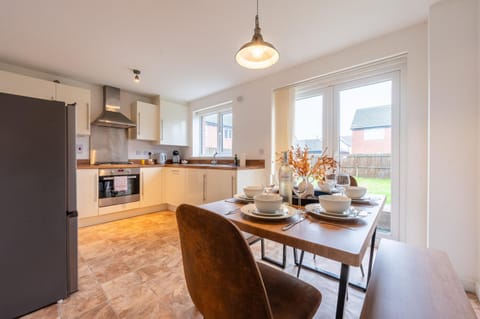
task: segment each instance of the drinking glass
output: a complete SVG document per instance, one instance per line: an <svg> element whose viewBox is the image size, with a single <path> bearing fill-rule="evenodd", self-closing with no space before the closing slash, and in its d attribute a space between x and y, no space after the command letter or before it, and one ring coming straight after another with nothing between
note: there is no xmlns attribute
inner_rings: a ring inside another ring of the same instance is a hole
<svg viewBox="0 0 480 319"><path fill-rule="evenodd" d="M335 187L337 183L337 174L336 176L335 172L329 172L325 177L325 182L328 186L328 190L329 189L331 193Z"/></svg>
<svg viewBox="0 0 480 319"><path fill-rule="evenodd" d="M301 206L301 197L306 193L308 189L308 185L306 176L305 176L294 174L293 179L293 186L292 184L293 191L296 195L298 199L298 206Z"/></svg>
<svg viewBox="0 0 480 319"><path fill-rule="evenodd" d="M349 174L343 173L338 173L337 176L337 180L336 184L341 190L341 195L344 196L345 196L345 190L349 185L350 187L350 178Z"/></svg>

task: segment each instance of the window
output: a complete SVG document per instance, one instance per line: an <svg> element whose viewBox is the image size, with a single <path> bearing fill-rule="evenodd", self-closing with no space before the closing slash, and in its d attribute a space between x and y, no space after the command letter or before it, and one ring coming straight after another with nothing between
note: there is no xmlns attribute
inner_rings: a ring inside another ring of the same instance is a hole
<svg viewBox="0 0 480 319"><path fill-rule="evenodd" d="M372 193L384 194L387 199L380 219L379 228L382 232L381 236L391 236L398 239L399 225L399 152L400 74L405 61L401 59L388 61L383 65L377 64L356 70L347 71L328 77L312 80L295 85L295 93L291 110L293 114L293 126L291 130L291 143L303 146L308 146L313 156L327 149L327 153L334 156L340 165L341 170L355 177L360 185L366 186Z"/></svg>
<svg viewBox="0 0 480 319"><path fill-rule="evenodd" d="M194 133L194 154L200 156L212 156L216 152L221 156L232 156L233 125L232 104L229 102L223 104L201 110L194 113L194 121L197 121L197 125L194 125L194 130L198 131Z"/></svg>

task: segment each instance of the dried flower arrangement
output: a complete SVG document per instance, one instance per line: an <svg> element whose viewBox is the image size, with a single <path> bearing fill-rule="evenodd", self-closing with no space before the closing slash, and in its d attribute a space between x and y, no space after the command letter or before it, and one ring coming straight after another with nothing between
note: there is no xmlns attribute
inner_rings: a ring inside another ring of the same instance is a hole
<svg viewBox="0 0 480 319"><path fill-rule="evenodd" d="M309 150L308 146L304 146L303 148L298 145L294 146L291 146L288 152L288 161L289 165L296 174L304 176L311 177L315 180L320 184L323 184L325 180L325 176L328 171L332 169L335 171L337 166L337 162L333 157L326 155L327 148L324 150L317 159L314 165L312 166L314 159L314 155L309 155Z"/></svg>

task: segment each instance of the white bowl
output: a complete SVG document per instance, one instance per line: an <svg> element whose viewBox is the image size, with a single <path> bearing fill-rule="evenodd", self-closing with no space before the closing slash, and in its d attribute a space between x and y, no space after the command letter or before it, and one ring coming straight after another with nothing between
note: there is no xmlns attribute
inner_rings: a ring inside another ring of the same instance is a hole
<svg viewBox="0 0 480 319"><path fill-rule="evenodd" d="M347 196L353 199L358 199L362 197L366 194L367 190L367 188L365 187L355 186L351 186L346 188L345 193Z"/></svg>
<svg viewBox="0 0 480 319"><path fill-rule="evenodd" d="M349 208L351 204L351 200L350 198L345 196L327 195L320 195L319 198L319 202L322 207L328 212L339 213L341 213L345 211Z"/></svg>
<svg viewBox="0 0 480 319"><path fill-rule="evenodd" d="M254 198L254 203L257 209L262 212L268 212L273 213L277 211L281 206L282 202L282 198L280 195L276 194L259 194L261 195L256 195Z"/></svg>
<svg viewBox="0 0 480 319"><path fill-rule="evenodd" d="M248 198L252 198L257 195L261 194L263 191L263 187L261 186L247 186L243 188L244 193Z"/></svg>

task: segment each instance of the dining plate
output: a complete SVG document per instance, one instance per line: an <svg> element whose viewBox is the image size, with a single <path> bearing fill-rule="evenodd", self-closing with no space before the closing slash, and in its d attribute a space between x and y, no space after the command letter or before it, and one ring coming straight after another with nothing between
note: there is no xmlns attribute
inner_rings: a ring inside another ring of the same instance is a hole
<svg viewBox="0 0 480 319"><path fill-rule="evenodd" d="M255 205L253 204L249 204L244 206L240 209L242 213L251 217L262 219L273 220L278 220L285 219L291 217L295 215L297 211L298 210L294 208L286 205L282 205L282 207L280 211L280 213L267 213L258 211Z"/></svg>
<svg viewBox="0 0 480 319"><path fill-rule="evenodd" d="M343 213L339 214L325 211L325 210L321 205L317 203L318 204L310 204L305 206L305 210L315 216L327 219L339 221L354 221L359 219L363 217L359 215L357 211L352 211L354 210L349 209Z"/></svg>
<svg viewBox="0 0 480 319"><path fill-rule="evenodd" d="M246 202L253 202L254 200L252 196L252 198L248 197L245 194L241 193L237 193L239 194L235 194L233 197L238 200Z"/></svg>

